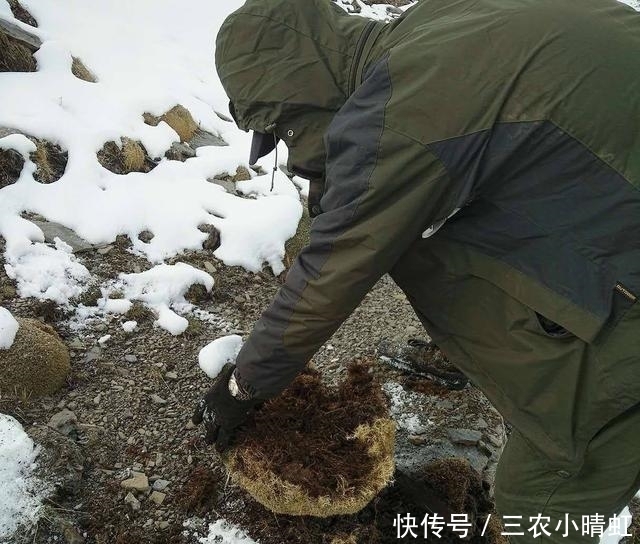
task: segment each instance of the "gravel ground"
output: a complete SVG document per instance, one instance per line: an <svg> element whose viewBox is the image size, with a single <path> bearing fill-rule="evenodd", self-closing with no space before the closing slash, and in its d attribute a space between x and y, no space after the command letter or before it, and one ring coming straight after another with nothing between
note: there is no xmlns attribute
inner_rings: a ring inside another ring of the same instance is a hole
<svg viewBox="0 0 640 544"><path fill-rule="evenodd" d="M211 294L194 293L199 308L208 312L211 319L204 320L191 316L188 331L177 338L153 326L153 316L136 308L139 327L131 334L124 333L121 325L129 316L90 321L81 332L70 328L69 314L54 305L15 297L15 285L0 271L0 303L19 317L36 317L54 326L71 350L73 368L67 386L53 397L41 400L0 397L0 412L11 414L19 420L45 452L41 464L41 477L55 484L56 492L47 502L36 532L21 532L13 543L166 544L198 542L195 535L206 534L206 525L222 516L239 524L263 544L282 544L281 530L286 527L308 544L331 544L330 536L371 521L376 516L368 510L362 517L322 524L267 514L243 492L229 483L215 452L204 444L198 431L190 423L192 408L211 382L197 367L197 352L211 340L230 333L246 335L275 294L282 280L268 273L252 274L242 269L222 266L209 252L187 253L175 259L203 269L215 267L216 286ZM443 453L468 458L477 469L491 471L504 438L502 420L475 387L451 393L415 392L404 376L381 363L375 373L397 397L392 412L400 424L397 446L397 462L411 470L412 460L426 460ZM376 357L375 348L383 338L400 347L409 339L426 335L406 300L390 278L384 276L313 361L329 381L338 380L349 362L360 357ZM111 246L79 256L83 262L99 279L148 268L149 264L129 254L124 239ZM451 426L483 435L477 447L442 445ZM53 417L71 419L56 432L47 427ZM109 334L112 338L101 346L97 340ZM428 426L428 437L423 432L415 426Z"/></svg>

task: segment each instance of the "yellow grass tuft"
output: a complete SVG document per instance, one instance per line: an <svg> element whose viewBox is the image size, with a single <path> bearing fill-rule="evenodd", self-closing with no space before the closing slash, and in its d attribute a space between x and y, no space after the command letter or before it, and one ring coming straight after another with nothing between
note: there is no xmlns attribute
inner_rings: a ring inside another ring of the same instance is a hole
<svg viewBox="0 0 640 544"><path fill-rule="evenodd" d="M180 105L176 105L159 119L164 121L177 133L180 138L181 142L189 142L194 136L198 128L197 124L188 110Z"/></svg>
<svg viewBox="0 0 640 544"><path fill-rule="evenodd" d="M72 64L72 71L73 75L82 80L93 83L97 83L97 78L85 65L82 60L74 56Z"/></svg>
<svg viewBox="0 0 640 544"><path fill-rule="evenodd" d="M146 156L141 144L127 137L121 138L122 146L122 156L124 168L129 172L138 172L143 170L145 163Z"/></svg>
<svg viewBox="0 0 640 544"><path fill-rule="evenodd" d="M37 63L30 50L19 42L0 30L0 72L33 72L37 70Z"/></svg>

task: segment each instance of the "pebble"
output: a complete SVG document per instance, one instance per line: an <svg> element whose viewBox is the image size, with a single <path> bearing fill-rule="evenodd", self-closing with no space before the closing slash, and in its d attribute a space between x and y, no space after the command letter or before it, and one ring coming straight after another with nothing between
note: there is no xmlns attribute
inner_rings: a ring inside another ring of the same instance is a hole
<svg viewBox="0 0 640 544"><path fill-rule="evenodd" d="M132 471L132 477L128 479L122 481L120 484L122 488L141 492L145 492L149 490L149 484L147 476L143 473Z"/></svg>
<svg viewBox="0 0 640 544"><path fill-rule="evenodd" d="M151 494L149 498L149 499L157 505L161 505L164 501L166 497L166 494L161 492L157 491L154 490Z"/></svg>
<svg viewBox="0 0 640 544"><path fill-rule="evenodd" d="M78 419L74 412L67 409L64 409L51 417L48 423L49 427L54 429L66 436L68 436L77 429L77 425Z"/></svg>
<svg viewBox="0 0 640 544"><path fill-rule="evenodd" d="M468 429L450 429L448 432L449 439L455 444L467 446L474 446L478 444L482 438L482 432Z"/></svg>
<svg viewBox="0 0 640 544"><path fill-rule="evenodd" d="M96 405L99 405L101 402L102 398L101 394L99 394L93 399L93 403Z"/></svg>
<svg viewBox="0 0 640 544"><path fill-rule="evenodd" d="M425 436L421 435L410 435L409 434L408 439L413 445L419 446L424 444L427 442L427 438Z"/></svg>
<svg viewBox="0 0 640 544"><path fill-rule="evenodd" d="M140 506L140 502L130 491L125 497L124 502L129 505L132 509L133 511L137 511L140 510L141 504Z"/></svg>
<svg viewBox="0 0 640 544"><path fill-rule="evenodd" d="M170 525L168 521L160 521L158 524L158 528L162 530L163 530L167 529Z"/></svg>
<svg viewBox="0 0 640 544"><path fill-rule="evenodd" d="M167 401L158 395L157 394L154 394L150 395L151 400L156 404L158 404L162 405L167 403Z"/></svg>
<svg viewBox="0 0 640 544"><path fill-rule="evenodd" d="M109 245L108 246L97 249L97 253L104 256L111 252L113 248L113 246Z"/></svg>
<svg viewBox="0 0 640 544"><path fill-rule="evenodd" d="M165 376L166 376L167 379L173 380L177 380L178 378L178 377L177 373L173 372L167 372Z"/></svg>
<svg viewBox="0 0 640 544"><path fill-rule="evenodd" d="M136 363L137 361L138 360L136 355L128 354L130 355L125 355L125 357L124 358L126 362L131 363Z"/></svg>
<svg viewBox="0 0 640 544"><path fill-rule="evenodd" d="M153 489L157 491L164 491L170 484L169 480L159 479L154 482L153 483Z"/></svg>

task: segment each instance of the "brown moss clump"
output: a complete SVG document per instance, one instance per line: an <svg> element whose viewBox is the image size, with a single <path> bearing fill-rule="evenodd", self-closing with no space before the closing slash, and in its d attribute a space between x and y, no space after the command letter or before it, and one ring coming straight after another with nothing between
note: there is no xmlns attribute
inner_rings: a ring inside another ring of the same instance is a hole
<svg viewBox="0 0 640 544"><path fill-rule="evenodd" d="M63 151L61 147L48 141L35 139L36 151L30 154L31 159L36 165L36 171L33 176L38 182L46 184L52 183L59 180L65 172L68 159L68 153Z"/></svg>
<svg viewBox="0 0 640 544"><path fill-rule="evenodd" d="M92 83L96 83L97 79L95 75L90 71L82 61L82 60L74 56L72 59L72 71L73 75L79 79Z"/></svg>
<svg viewBox="0 0 640 544"><path fill-rule="evenodd" d="M14 183L18 180L22 171L24 164L24 159L19 153L11 149L7 150L0 149L0 189Z"/></svg>
<svg viewBox="0 0 640 544"><path fill-rule="evenodd" d="M175 503L180 509L189 514L201 514L208 513L216 503L222 486L220 476L204 466L198 466L192 472L176 494Z"/></svg>
<svg viewBox="0 0 640 544"><path fill-rule="evenodd" d="M351 365L346 380L336 389L330 389L323 384L318 371L308 370L301 374L283 394L267 403L255 415L247 430L240 434L237 446L224 459L232 479L262 504L274 512L280 514L324 517L356 513L366 506L391 480L394 469L394 451L395 425L388 415L388 404L378 384L369 372L370 366L362 361Z"/></svg>
<svg viewBox="0 0 640 544"><path fill-rule="evenodd" d="M31 50L21 43L0 30L0 72L35 72L37 69L37 64Z"/></svg>
<svg viewBox="0 0 640 544"><path fill-rule="evenodd" d="M20 326L13 345L9 350L0 350L0 391L8 395L25 396L44 396L53 394L64 385L70 370L70 359L69 352L53 328L37 320L17 318Z"/></svg>
<svg viewBox="0 0 640 544"><path fill-rule="evenodd" d="M146 321L155 319L154 313L143 304L141 302L135 301L129 310L126 314L126 319L141 323Z"/></svg>
<svg viewBox="0 0 640 544"><path fill-rule="evenodd" d="M142 144L129 138L122 137L120 146L113 141L107 142L98 153L98 159L101 165L114 173L123 175L134 172L146 173L152 170L156 165L148 156L147 152Z"/></svg>

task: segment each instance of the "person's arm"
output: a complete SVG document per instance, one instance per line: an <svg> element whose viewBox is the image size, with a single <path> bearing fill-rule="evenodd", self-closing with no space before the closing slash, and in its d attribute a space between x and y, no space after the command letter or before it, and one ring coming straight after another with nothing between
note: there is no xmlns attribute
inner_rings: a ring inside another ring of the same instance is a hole
<svg viewBox="0 0 640 544"><path fill-rule="evenodd" d="M384 60L379 63L336 116L328 131L325 142L327 149L326 187L321 203L323 212L313 220L310 245L303 250L288 273L286 280L272 303L259 320L237 358L236 376L240 384L256 396L264 398L275 396L287 386L358 305L379 278L391 269L402 254L429 226L446 217L460 204L455 201L460 192L454 188L444 168L435 155L419 143L388 127L389 103L392 90L387 65Z"/></svg>

